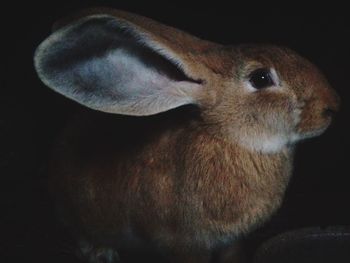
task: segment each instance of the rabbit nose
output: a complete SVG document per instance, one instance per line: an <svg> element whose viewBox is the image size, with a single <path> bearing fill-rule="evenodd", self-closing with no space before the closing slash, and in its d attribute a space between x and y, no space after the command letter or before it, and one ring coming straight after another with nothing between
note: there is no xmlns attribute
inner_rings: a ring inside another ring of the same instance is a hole
<svg viewBox="0 0 350 263"><path fill-rule="evenodd" d="M335 114L339 111L340 105L340 98L338 94L333 90L327 90L323 95L323 100L325 104L322 113L323 116L327 118L334 117Z"/></svg>
<svg viewBox="0 0 350 263"><path fill-rule="evenodd" d="M338 108L334 108L328 107L324 109L322 115L327 118L333 118L338 111Z"/></svg>

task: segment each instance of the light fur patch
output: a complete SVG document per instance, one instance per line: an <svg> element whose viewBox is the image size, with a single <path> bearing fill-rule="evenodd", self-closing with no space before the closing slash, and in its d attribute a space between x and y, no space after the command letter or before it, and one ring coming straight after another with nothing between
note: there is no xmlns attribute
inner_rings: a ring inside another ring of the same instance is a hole
<svg viewBox="0 0 350 263"><path fill-rule="evenodd" d="M276 153L280 151L288 144L290 140L285 136L279 135L281 136L275 135L277 136L261 137L252 137L248 138L248 137L239 139L240 144L245 148L247 148L252 151L267 153Z"/></svg>

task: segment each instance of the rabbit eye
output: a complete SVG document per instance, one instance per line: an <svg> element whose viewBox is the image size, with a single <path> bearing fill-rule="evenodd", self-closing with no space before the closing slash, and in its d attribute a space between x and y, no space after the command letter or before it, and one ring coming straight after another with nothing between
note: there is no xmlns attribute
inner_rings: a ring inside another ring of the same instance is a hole
<svg viewBox="0 0 350 263"><path fill-rule="evenodd" d="M275 84L271 75L271 73L269 69L258 69L254 71L249 75L249 81L254 88L257 89L261 89L269 87L275 85Z"/></svg>

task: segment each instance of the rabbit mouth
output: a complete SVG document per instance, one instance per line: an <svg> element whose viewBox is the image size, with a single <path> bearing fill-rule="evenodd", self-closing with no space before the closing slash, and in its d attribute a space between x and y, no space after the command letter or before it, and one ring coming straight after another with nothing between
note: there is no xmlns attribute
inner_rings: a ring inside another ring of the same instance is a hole
<svg viewBox="0 0 350 263"><path fill-rule="evenodd" d="M297 141L306 139L319 136L325 132L330 125L331 123L331 121L328 121L326 124L319 128L308 131L300 131L300 130L292 136L292 141Z"/></svg>

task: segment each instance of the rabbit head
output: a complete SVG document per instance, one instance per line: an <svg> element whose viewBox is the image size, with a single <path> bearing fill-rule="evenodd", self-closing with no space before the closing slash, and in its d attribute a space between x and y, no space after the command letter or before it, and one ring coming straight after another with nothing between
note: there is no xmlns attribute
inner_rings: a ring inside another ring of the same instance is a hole
<svg viewBox="0 0 350 263"><path fill-rule="evenodd" d="M289 49L268 45L242 45L230 49L230 53L226 55L231 60L230 73L223 77L222 88L218 89L216 106L208 111L208 115L212 115L212 119L222 124L222 130L235 141L249 148L266 152L275 152L287 145L293 144L299 140L321 134L329 125L331 121L332 114L338 110L339 100L337 95L317 68L308 61Z"/></svg>
<svg viewBox="0 0 350 263"><path fill-rule="evenodd" d="M160 24L149 19L118 11L108 10L88 11L67 25L58 27L56 31L37 48L35 55L35 67L44 84L60 93L88 107L102 111L128 115L151 115L188 104L196 104L201 110L203 120L214 127L215 132L221 134L236 143L253 150L268 152L275 152L301 139L320 134L330 124L331 114L338 109L338 97L315 66L289 49L266 45L244 45L233 47L228 47L198 39L183 32Z"/></svg>

